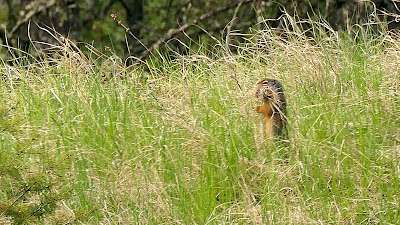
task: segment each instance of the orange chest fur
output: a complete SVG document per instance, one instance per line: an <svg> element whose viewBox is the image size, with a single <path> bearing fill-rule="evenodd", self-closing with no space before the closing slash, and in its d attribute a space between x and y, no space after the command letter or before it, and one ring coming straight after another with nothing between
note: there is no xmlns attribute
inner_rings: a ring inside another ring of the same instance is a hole
<svg viewBox="0 0 400 225"><path fill-rule="evenodd" d="M265 102L262 106L259 107L258 111L263 114L265 118L271 118L273 113L273 111L270 103L269 102Z"/></svg>
<svg viewBox="0 0 400 225"><path fill-rule="evenodd" d="M262 106L258 107L258 111L263 114L264 118L265 126L265 130L267 137L268 137L272 138L274 135L274 122L272 118L273 112L271 104L269 102L265 102Z"/></svg>

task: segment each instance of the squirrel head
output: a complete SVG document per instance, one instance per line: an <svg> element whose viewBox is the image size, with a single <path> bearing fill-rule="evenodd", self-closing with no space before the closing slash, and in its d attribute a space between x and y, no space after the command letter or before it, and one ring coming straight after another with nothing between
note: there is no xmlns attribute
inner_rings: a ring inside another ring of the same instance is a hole
<svg viewBox="0 0 400 225"><path fill-rule="evenodd" d="M277 80L275 79L267 78L257 83L256 87L257 89L255 94L256 98L262 99L266 101L275 101L279 99L278 95L283 92L282 84Z"/></svg>

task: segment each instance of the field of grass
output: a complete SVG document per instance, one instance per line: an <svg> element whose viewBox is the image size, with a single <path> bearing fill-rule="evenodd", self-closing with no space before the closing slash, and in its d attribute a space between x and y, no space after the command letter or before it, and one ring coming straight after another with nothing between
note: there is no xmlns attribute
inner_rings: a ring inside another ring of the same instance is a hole
<svg viewBox="0 0 400 225"><path fill-rule="evenodd" d="M263 224L400 224L400 218L400 40L397 34L383 31L379 33L369 29L339 33L330 31L326 26L316 23L305 33L296 24L280 34L269 28L246 37L248 41L234 54L221 47L216 53L198 52L185 56L162 57L148 61L145 65L125 67L118 58L92 55L87 57L62 45L59 56L49 60L27 62L22 60L12 66L4 60L0 66L0 224L16 223L77 224ZM254 94L255 83L265 77L277 78L282 81L288 103L289 139L287 145L267 146L263 132L262 117L253 110L257 103Z"/></svg>

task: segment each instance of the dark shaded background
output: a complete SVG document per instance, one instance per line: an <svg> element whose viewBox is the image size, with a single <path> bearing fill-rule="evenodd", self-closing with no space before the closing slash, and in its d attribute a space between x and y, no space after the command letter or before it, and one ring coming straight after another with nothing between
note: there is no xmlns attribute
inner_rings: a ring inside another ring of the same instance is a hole
<svg viewBox="0 0 400 225"><path fill-rule="evenodd" d="M343 30L355 23L363 23L367 21L389 21L388 28L393 29L399 29L399 23L395 22L400 4L390 0L377 0L369 1L347 0L298 1L290 0L274 1L252 0L141 0L88 0L84 1L70 0L6 0L0 2L0 42L5 45L6 39L11 46L28 50L31 46L31 40L37 43L35 47L45 49L58 42L60 35L67 37L76 43L84 42L93 44L98 49L109 47L120 56L144 56L145 47L150 47L159 40L159 45L154 47L165 47L166 41L170 49L184 53L184 45L190 45L201 39L203 43L213 42L209 35L225 38L227 31L248 32L250 27L257 28L263 28L256 25L264 19L277 19L282 15L284 10L290 14L303 18L309 18L326 21L336 30ZM268 20L269 25L278 29L282 25L280 20ZM53 29L61 34L54 37L47 32ZM184 25L188 25L184 32L173 32ZM118 19L130 32L128 36L122 25L117 23ZM112 12L118 17L116 22L110 16ZM192 25L191 22L202 17Z"/></svg>

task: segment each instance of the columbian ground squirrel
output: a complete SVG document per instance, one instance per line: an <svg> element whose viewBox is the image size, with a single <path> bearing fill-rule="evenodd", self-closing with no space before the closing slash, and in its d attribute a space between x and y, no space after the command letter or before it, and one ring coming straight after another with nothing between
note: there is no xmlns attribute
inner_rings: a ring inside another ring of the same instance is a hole
<svg viewBox="0 0 400 225"><path fill-rule="evenodd" d="M286 101L283 90L282 85L279 81L274 79L267 78L257 83L256 88L256 98L262 100L264 104L261 106L257 106L256 109L258 112L262 113L264 117L265 127L267 137L272 138L283 139L287 138L287 130L286 123L287 125L286 110Z"/></svg>

